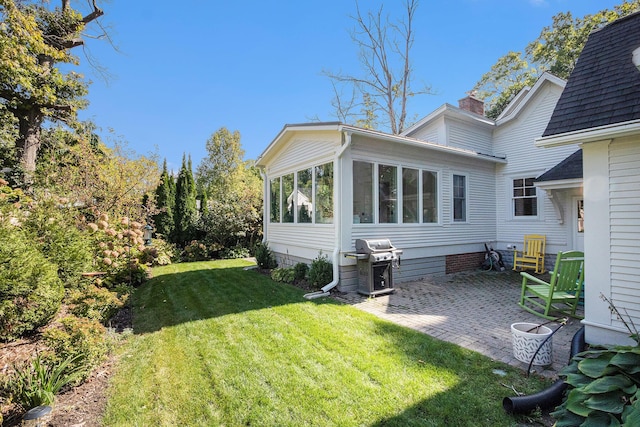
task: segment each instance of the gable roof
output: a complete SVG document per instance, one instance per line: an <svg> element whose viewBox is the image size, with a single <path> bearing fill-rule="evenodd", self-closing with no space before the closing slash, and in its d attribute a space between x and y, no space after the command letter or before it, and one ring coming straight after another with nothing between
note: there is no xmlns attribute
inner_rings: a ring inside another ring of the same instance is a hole
<svg viewBox="0 0 640 427"><path fill-rule="evenodd" d="M633 51L640 46L640 11L618 20L592 33L588 39L543 135L543 137L628 122L640 119L640 73L631 60Z"/></svg>
<svg viewBox="0 0 640 427"><path fill-rule="evenodd" d="M286 124L273 141L267 147L257 159L255 165L258 167L264 167L277 152L277 146L281 146L293 135L299 132L316 131L324 131L344 133L350 136L355 135L372 138L388 142L394 144L418 147L422 149L431 150L459 156L498 163L506 163L506 158L503 156L479 152L467 149L444 145L401 135L390 134L379 131L361 128L336 122L318 122L316 123ZM343 142L343 147L347 146Z"/></svg>
<svg viewBox="0 0 640 427"><path fill-rule="evenodd" d="M557 181L573 179L579 179L583 178L583 160L582 149L579 149L561 162L538 177L536 178L535 182L542 182Z"/></svg>

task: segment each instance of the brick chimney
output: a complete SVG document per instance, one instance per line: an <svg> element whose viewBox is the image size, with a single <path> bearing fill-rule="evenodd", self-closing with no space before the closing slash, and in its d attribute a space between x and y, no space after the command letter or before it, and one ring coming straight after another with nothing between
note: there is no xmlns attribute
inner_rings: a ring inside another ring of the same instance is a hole
<svg viewBox="0 0 640 427"><path fill-rule="evenodd" d="M476 92L473 91L468 92L466 97L459 100L459 108L476 114L484 116L484 102L481 100L475 97Z"/></svg>

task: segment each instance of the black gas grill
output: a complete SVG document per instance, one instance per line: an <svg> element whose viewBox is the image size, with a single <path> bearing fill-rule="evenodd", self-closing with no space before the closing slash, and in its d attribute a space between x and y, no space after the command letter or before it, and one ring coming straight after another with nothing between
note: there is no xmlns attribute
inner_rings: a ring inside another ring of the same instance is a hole
<svg viewBox="0 0 640 427"><path fill-rule="evenodd" d="M356 248L356 252L347 254L346 256L357 259L358 275L358 292L367 295L376 295L393 292L393 268L400 266L400 256L403 251L394 247L391 243L389 239L357 239L355 243Z"/></svg>

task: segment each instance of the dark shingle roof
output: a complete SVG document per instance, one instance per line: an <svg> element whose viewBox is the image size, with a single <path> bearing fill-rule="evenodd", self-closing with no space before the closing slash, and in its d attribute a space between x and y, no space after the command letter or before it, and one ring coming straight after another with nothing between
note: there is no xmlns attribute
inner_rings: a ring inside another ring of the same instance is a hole
<svg viewBox="0 0 640 427"><path fill-rule="evenodd" d="M536 178L535 182L541 182L554 181L583 178L583 160L582 149L580 149L546 172Z"/></svg>
<svg viewBox="0 0 640 427"><path fill-rule="evenodd" d="M565 87L543 136L554 135L640 119L640 72L632 63L632 52L640 46L640 11L614 22L591 34Z"/></svg>

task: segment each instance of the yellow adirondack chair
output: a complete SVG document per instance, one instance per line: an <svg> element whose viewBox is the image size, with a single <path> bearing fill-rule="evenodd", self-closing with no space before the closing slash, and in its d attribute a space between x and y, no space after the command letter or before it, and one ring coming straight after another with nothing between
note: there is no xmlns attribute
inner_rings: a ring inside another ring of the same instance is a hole
<svg viewBox="0 0 640 427"><path fill-rule="evenodd" d="M521 296L519 305L527 311L549 320L553 320L558 317L550 315L552 311L578 318L583 318L575 314L584 280L584 253L579 251L558 252L555 266L548 283L526 272L520 273L523 278Z"/></svg>
<svg viewBox="0 0 640 427"><path fill-rule="evenodd" d="M530 234L524 236L524 245L522 251L514 250L513 263L513 271L528 269L532 269L537 273L541 274L545 272L544 260L545 256L546 236L544 235Z"/></svg>

